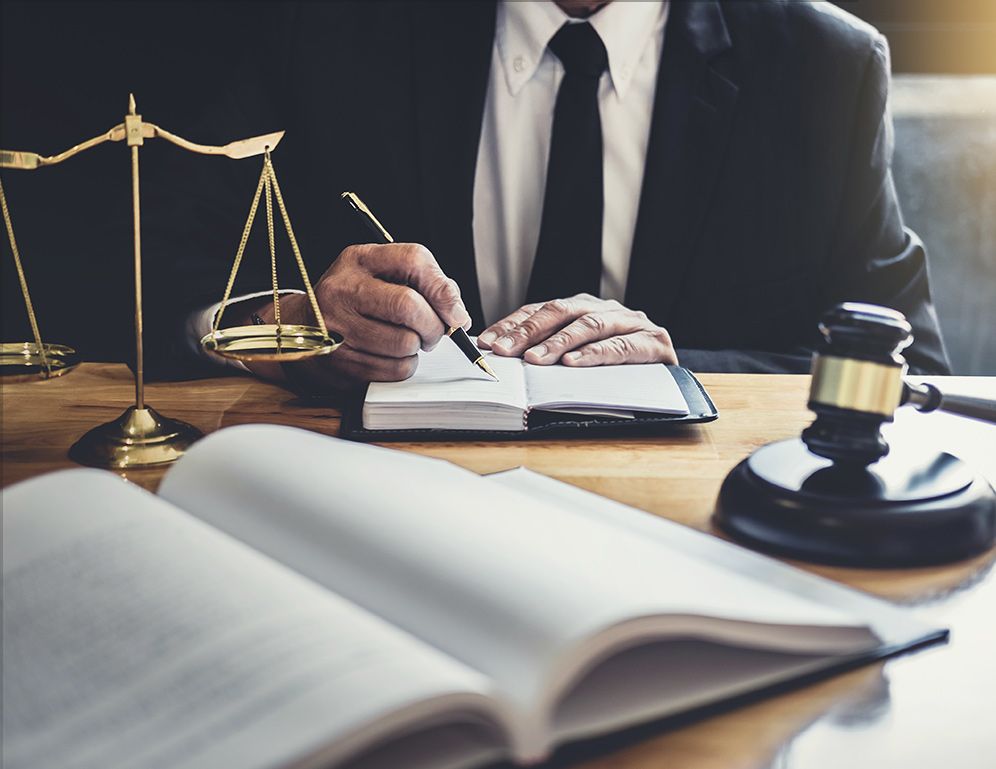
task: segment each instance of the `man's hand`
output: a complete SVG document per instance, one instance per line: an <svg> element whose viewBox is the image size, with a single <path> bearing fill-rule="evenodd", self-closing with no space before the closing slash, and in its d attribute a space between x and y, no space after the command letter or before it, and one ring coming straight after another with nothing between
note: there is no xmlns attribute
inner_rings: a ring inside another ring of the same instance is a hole
<svg viewBox="0 0 996 769"><path fill-rule="evenodd" d="M614 300L603 300L587 294L580 294L571 298L526 305L485 330L478 338L479 346L504 356L523 356L528 363L546 365L560 363L570 366L590 366L633 363L677 363L677 357L669 334L665 329L652 323L643 312L630 310Z"/></svg>
<svg viewBox="0 0 996 769"><path fill-rule="evenodd" d="M411 377L417 366L417 351L434 349L449 326L469 327L470 319L455 282L443 273L432 254L423 246L415 244L367 244L347 247L315 285L315 292L327 327L344 335L344 344L332 354L297 364L305 375L317 385L340 388L371 381L396 381ZM306 295L290 295L281 298L281 322L314 325L313 314ZM275 366L255 365L252 370L260 375L280 378ZM272 304L267 304L258 312L265 321L273 322Z"/></svg>

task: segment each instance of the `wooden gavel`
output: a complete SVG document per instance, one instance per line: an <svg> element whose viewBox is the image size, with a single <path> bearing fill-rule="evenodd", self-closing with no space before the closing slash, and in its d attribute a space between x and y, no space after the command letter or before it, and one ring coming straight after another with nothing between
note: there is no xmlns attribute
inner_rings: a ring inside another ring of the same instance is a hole
<svg viewBox="0 0 996 769"><path fill-rule="evenodd" d="M913 341L911 325L901 313L884 307L858 303L843 303L828 312L819 324L825 345L814 357L808 406L818 417L802 434L803 441L814 454L845 464L868 465L888 454L888 445L880 433L881 423L893 421L896 408L908 404L923 412L939 410L996 424L996 400L944 393L934 385L910 383L906 378L907 364L901 352Z"/></svg>

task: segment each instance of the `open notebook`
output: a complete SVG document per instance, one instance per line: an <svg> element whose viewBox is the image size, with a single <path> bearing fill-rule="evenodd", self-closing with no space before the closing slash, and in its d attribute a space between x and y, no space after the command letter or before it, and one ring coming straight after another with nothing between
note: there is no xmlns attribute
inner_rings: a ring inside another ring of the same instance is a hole
<svg viewBox="0 0 996 769"><path fill-rule="evenodd" d="M456 347L445 340L431 353L420 353L418 370L410 379L401 382L373 383L368 388L362 409L362 427L368 430L424 430L523 431L528 429L530 414L537 411L558 413L590 419L634 420L641 416L656 415L683 417L691 413L686 398L675 377L676 368L653 364L574 368L560 365L544 366L531 365L518 358L509 358L488 354L486 359L501 380L497 383L468 362Z"/></svg>
<svg viewBox="0 0 996 769"><path fill-rule="evenodd" d="M944 631L919 624L908 612L727 543L523 470L485 479L444 462L282 427L253 425L222 430L201 441L167 473L157 498L102 470L69 470L21 483L3 492L3 756L6 769L54 765L65 769L141 767L275 769L279 767L458 768L504 759L526 764L542 760L560 743L594 736L836 669L944 637Z"/></svg>

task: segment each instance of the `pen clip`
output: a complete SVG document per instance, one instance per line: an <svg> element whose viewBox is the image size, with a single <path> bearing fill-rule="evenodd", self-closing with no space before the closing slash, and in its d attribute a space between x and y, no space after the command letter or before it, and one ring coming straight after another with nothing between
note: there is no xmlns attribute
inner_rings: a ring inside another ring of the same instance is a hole
<svg viewBox="0 0 996 769"><path fill-rule="evenodd" d="M363 216L368 226L373 232L381 237L387 243L393 243L394 239L383 226L362 200L354 192L346 191L341 194L342 199L346 201L352 208Z"/></svg>

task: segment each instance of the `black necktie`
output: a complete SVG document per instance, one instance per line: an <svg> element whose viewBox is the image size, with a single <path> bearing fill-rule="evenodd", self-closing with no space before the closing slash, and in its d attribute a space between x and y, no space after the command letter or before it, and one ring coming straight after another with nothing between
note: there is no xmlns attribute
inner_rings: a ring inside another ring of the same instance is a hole
<svg viewBox="0 0 996 769"><path fill-rule="evenodd" d="M603 183L603 150L598 98L599 80L608 63L606 50L596 31L588 23L564 24L550 42L549 47L563 64L565 72L556 100L540 233L527 294L527 302L539 302L585 292L599 294L602 266Z"/></svg>

